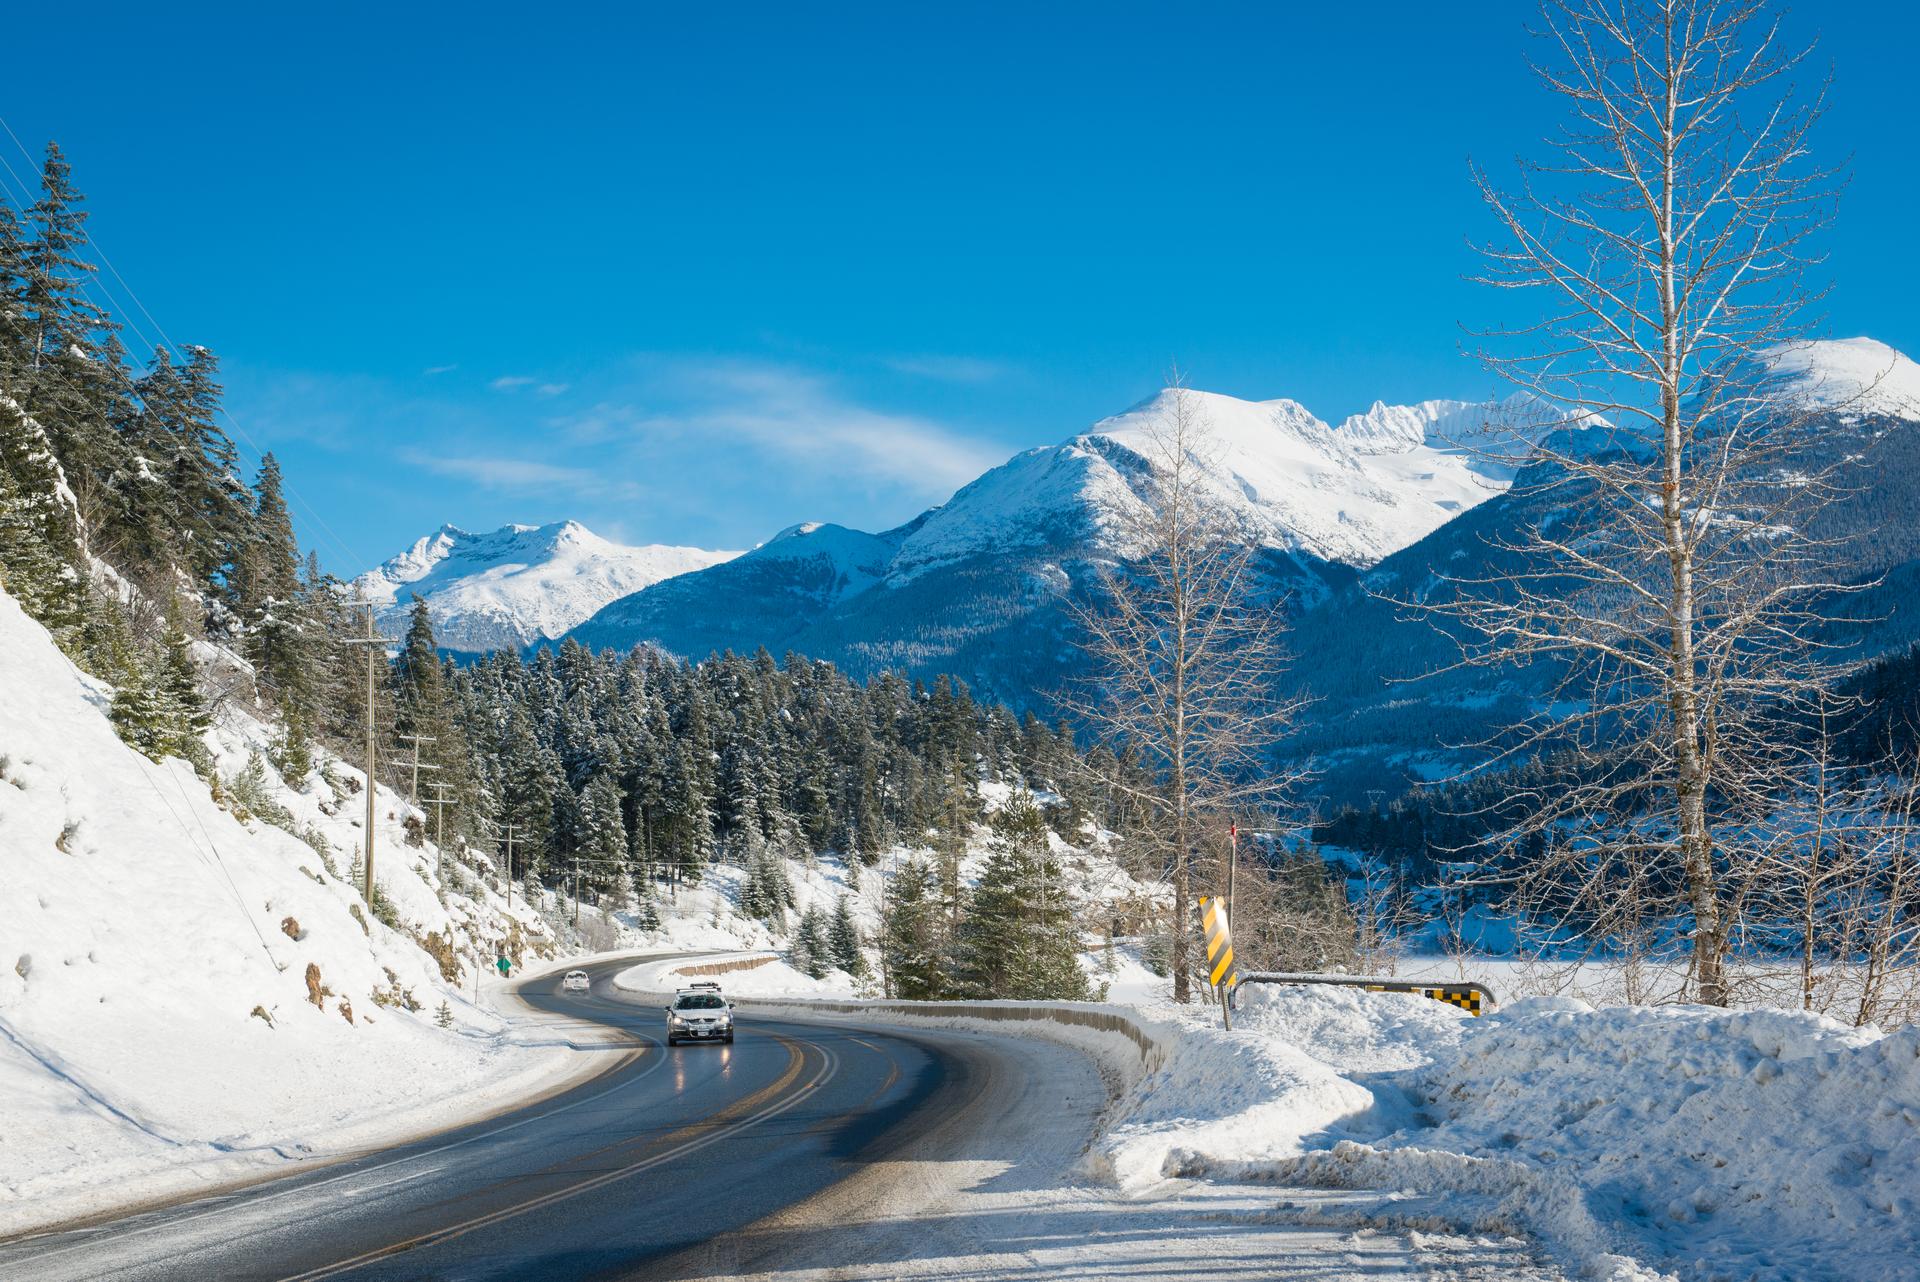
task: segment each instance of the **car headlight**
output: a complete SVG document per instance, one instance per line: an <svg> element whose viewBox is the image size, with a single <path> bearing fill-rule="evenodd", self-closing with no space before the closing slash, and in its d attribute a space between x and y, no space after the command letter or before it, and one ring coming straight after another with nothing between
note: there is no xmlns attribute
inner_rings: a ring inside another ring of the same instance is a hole
<svg viewBox="0 0 1920 1282"><path fill-rule="evenodd" d="M685 1024L687 1021L681 1016L676 1014L670 1016L670 1023L677 1025Z"/></svg>

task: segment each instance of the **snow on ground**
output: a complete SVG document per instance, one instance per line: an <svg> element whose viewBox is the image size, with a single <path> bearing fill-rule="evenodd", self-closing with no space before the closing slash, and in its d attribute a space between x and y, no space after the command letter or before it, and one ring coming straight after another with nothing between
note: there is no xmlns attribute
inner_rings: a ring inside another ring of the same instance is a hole
<svg viewBox="0 0 1920 1282"><path fill-rule="evenodd" d="M364 803L358 776L334 761L293 789L269 771L260 789L311 841L222 807L185 761L149 762L120 741L104 714L111 692L73 667L10 597L0 594L0 908L0 1233L140 1199L199 1189L278 1163L425 1131L578 1070L556 1049L520 1045L511 1026L474 998L474 958L503 946L537 954L544 930L522 906L512 917L476 875L458 874L464 890L444 894L431 869L432 851L403 844L404 804L381 792L376 872L398 930L368 915L345 875L357 856ZM224 776L240 773L269 736L265 726L232 711L208 738ZM433 935L443 944L451 977L418 942Z"/></svg>
<svg viewBox="0 0 1920 1282"><path fill-rule="evenodd" d="M1530 998L1479 1020L1423 997L1334 988L1248 989L1234 1034L1222 1033L1201 1010L1186 1012L1168 1065L1135 1089L1101 1147L1123 1185L1172 1174L1393 1192L1396 1200L1353 1218L1376 1227L1529 1234L1588 1277L1787 1280L1911 1278L1920 1245L1920 1029L1885 1035L1798 1013L1677 1007L1593 1007L1571 999Z"/></svg>
<svg viewBox="0 0 1920 1282"><path fill-rule="evenodd" d="M1185 1180L1200 1179L1232 1200L1253 1180L1273 1191L1265 1216L1282 1223L1493 1241L1525 1236L1576 1276L1615 1279L1892 1282L1913 1277L1920 1237L1920 1028L1887 1035L1802 1013L1675 1006L1596 1008L1570 998L1526 998L1482 1019L1424 997L1337 987L1250 987L1242 992L1232 1033L1221 1030L1216 1007L1174 1007L1146 972L1114 987L1131 1000L1094 1007L1127 1015L1159 1049L1144 1071L1128 1075L1089 1157L1091 1173L1137 1203L1174 1195L1207 1204ZM790 971L759 969L716 977L731 993L758 994L820 995ZM1079 1044L1085 1029L945 1019L936 1007L900 1017ZM1330 1188L1357 1196L1327 1201Z"/></svg>

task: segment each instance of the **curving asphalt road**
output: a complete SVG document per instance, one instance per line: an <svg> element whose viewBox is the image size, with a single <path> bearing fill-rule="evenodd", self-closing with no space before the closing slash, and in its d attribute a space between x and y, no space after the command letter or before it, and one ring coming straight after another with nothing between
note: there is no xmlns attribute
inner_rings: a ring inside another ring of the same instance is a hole
<svg viewBox="0 0 1920 1282"><path fill-rule="evenodd" d="M631 1278L683 1275L675 1255L711 1255L715 1240L828 1189L865 1163L966 1111L976 1091L970 1055L943 1051L938 1037L742 1017L734 1045L663 1046L659 1003L614 989L611 979L631 961L591 966L592 988L587 994L565 994L557 976L522 987L521 997L539 1009L620 1027L642 1041L602 1075L530 1107L397 1148L111 1222L0 1246L0 1278L58 1279Z"/></svg>
<svg viewBox="0 0 1920 1282"><path fill-rule="evenodd" d="M97 1225L0 1244L0 1279L463 1279L596 1279L752 1282L1185 1282L1190 1279L1368 1282L1413 1278L1564 1281L1514 1239L1381 1232L1363 1226L1378 1216L1420 1223L1420 1204L1401 1195L1170 1181L1142 1197L1127 1197L1081 1168L1108 1094L1089 1057L1062 1046L987 1033L764 1018L745 1007L734 1045L663 1046L659 1000L615 990L611 981L631 960L594 965L588 995L561 992L557 975L522 986L522 999L565 1019L590 1019L631 1032L636 1049L602 1051L613 1063L594 1079L524 1108L421 1141Z"/></svg>

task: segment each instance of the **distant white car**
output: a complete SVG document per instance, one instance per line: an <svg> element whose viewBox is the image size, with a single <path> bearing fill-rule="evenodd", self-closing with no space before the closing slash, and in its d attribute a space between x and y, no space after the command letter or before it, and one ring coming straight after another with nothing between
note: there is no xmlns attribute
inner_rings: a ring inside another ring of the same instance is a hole
<svg viewBox="0 0 1920 1282"><path fill-rule="evenodd" d="M570 991L588 991L590 987L590 979L585 971L576 969L567 973L563 981L563 989Z"/></svg>

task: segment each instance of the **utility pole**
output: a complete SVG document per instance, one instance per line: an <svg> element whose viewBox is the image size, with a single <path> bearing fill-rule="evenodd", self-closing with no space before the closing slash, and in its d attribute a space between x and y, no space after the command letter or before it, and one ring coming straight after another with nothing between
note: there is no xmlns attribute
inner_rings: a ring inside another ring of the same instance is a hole
<svg viewBox="0 0 1920 1282"><path fill-rule="evenodd" d="M376 742L375 709L375 679L377 651L387 645L387 639L376 634L372 609L369 605L365 617L366 635L362 637L344 638L343 644L366 646L367 659L365 769L366 781L366 804L364 838L364 899L370 911L373 905L374 893L375 833L376 809L375 792Z"/></svg>
<svg viewBox="0 0 1920 1282"><path fill-rule="evenodd" d="M1237 866L1237 823L1230 824L1229 834L1230 838L1225 883L1225 901L1229 922L1233 921L1235 875Z"/></svg>
<svg viewBox="0 0 1920 1282"><path fill-rule="evenodd" d="M572 921L574 929L578 930L581 892L582 867L619 868L628 866L623 861L598 859L584 860L577 855L570 860L573 885L573 898Z"/></svg>
<svg viewBox="0 0 1920 1282"><path fill-rule="evenodd" d="M423 769L434 771L439 769L437 765L423 764L420 760L420 744L437 742L437 738L413 734L397 735L397 738L411 742L413 749L412 761L408 763L412 769L411 784L409 802L417 804L419 783L419 772Z"/></svg>
<svg viewBox="0 0 1920 1282"><path fill-rule="evenodd" d="M506 851L505 867L506 907L509 913L512 905L513 883L513 866L512 851L517 825L509 823L505 827Z"/></svg>
<svg viewBox="0 0 1920 1282"><path fill-rule="evenodd" d="M427 802L436 808L436 877L440 876L443 870L444 852L444 807L454 802L455 798L448 796L449 786L435 781L436 795Z"/></svg>

